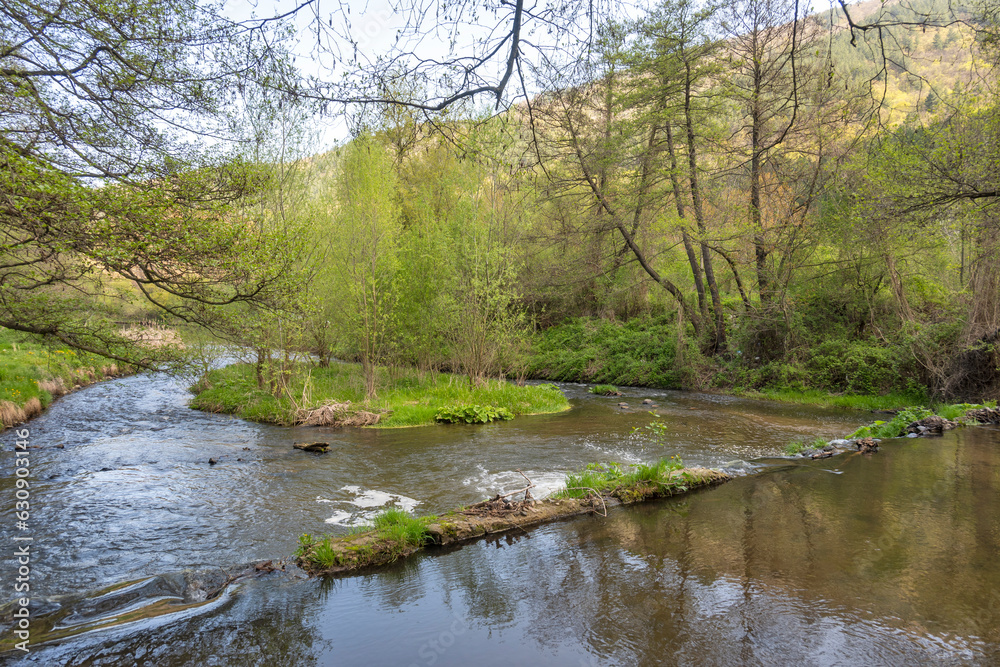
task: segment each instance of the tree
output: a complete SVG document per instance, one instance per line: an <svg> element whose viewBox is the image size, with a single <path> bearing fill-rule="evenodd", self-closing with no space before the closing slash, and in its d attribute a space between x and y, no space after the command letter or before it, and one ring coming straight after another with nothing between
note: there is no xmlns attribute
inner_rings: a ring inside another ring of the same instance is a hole
<svg viewBox="0 0 1000 667"><path fill-rule="evenodd" d="M335 183L336 200L332 212L332 223L328 228L330 247L327 269L330 278L324 298L334 306L340 335L362 363L366 399L377 398L377 367L389 362L394 333L398 293L397 275L399 268L398 251L402 229L397 193L397 179L388 149L369 135L363 134L352 141L346 148Z"/></svg>
<svg viewBox="0 0 1000 667"><path fill-rule="evenodd" d="M3 3L0 12L0 326L54 337L70 345L143 366L154 365L163 351L138 347L118 330L114 309L95 310L95 302L112 303L137 292L150 303L179 319L213 325L232 304L252 303L274 308L293 288L283 283L289 265L280 251L281 236L255 216L251 200L272 185L271 175L252 159L256 137L246 132L244 96L263 81L290 74L275 44L269 45L270 60L260 60L259 38L237 25L219 21L218 6L186 0L141 3L113 0L109 2ZM259 116L270 114L279 101L273 98L252 110Z"/></svg>

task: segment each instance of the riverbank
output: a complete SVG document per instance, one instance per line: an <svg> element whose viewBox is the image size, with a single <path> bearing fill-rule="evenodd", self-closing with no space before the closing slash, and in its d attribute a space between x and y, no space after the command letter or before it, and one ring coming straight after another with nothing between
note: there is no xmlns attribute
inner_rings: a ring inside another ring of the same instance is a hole
<svg viewBox="0 0 1000 667"><path fill-rule="evenodd" d="M192 389L196 394L190 404L192 408L210 412L231 414L253 421L283 425L301 424L394 427L431 425L440 421L480 421L486 419L561 412L569 409L569 402L558 388L550 384L520 386L506 381L491 380L473 388L466 377L443 373L418 371L410 369L381 369L379 397L372 401L365 401L360 364L338 364L324 368L301 365L290 375L287 390L279 397L259 387L253 367L248 364L236 364L208 372Z"/></svg>
<svg viewBox="0 0 1000 667"><path fill-rule="evenodd" d="M631 504L669 497L729 481L731 476L719 470L703 468L684 468L678 459L672 458L653 464L626 467L591 465L584 471L568 477L566 487L545 500L534 500L529 490L535 486L528 480L525 488L438 516L416 518L401 510L391 509L375 517L373 529L341 537L315 537L303 534L295 558L298 565L312 575L342 574L390 563L429 547L459 544L485 536L547 523L582 514L600 513L606 516L608 506Z"/></svg>
<svg viewBox="0 0 1000 667"><path fill-rule="evenodd" d="M3 429L20 424L40 414L57 398L85 386L122 375L118 365L98 356L66 348L54 348L46 346L33 337L3 329L0 333L0 419Z"/></svg>
<svg viewBox="0 0 1000 667"><path fill-rule="evenodd" d="M624 322L581 316L543 329L534 335L528 373L532 379L706 392L800 404L871 410L895 410L928 402L928 391L907 348L893 347L879 340L825 339L811 346L804 345L780 359L765 361L732 341L728 355L705 356L695 347L690 331L679 337L675 318L638 317Z"/></svg>

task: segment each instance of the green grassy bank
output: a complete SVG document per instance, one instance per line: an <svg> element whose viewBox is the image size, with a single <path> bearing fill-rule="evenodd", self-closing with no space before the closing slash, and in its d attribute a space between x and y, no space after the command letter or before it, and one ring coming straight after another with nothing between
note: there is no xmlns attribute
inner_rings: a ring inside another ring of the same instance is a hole
<svg viewBox="0 0 1000 667"><path fill-rule="evenodd" d="M258 387L253 367L246 364L237 364L209 372L193 389L198 393L191 403L192 408L236 415L249 420L286 425L303 422L303 408L314 408L333 403L351 403L348 412L366 411L383 415L377 425L381 427L399 427L435 424L438 413L461 406L478 406L504 409L512 415L551 413L567 410L570 404L560 390L552 385L535 385L519 386L508 382L492 380L473 388L464 376L404 369L380 369L378 398L370 402L364 400L363 378L360 364L333 364L326 368L301 365L292 373L287 390L277 397L269 390Z"/></svg>
<svg viewBox="0 0 1000 667"><path fill-rule="evenodd" d="M0 417L3 427L8 427L21 423L38 415L56 398L77 387L120 375L118 365L103 358L63 347L46 346L36 337L0 328Z"/></svg>
<svg viewBox="0 0 1000 667"><path fill-rule="evenodd" d="M597 318L573 318L535 334L528 374L535 379L717 392L777 401L868 410L893 410L928 403L928 395L910 351L873 340L826 339L809 345L803 343L778 360L765 361L742 350L738 339L731 340L727 354L706 357L695 347L689 330L679 339L674 318L637 317L624 323Z"/></svg>

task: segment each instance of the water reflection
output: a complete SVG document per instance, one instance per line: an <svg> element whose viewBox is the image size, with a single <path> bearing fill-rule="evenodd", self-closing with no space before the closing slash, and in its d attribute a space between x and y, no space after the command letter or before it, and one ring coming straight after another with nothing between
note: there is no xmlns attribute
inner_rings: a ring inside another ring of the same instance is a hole
<svg viewBox="0 0 1000 667"><path fill-rule="evenodd" d="M662 448L629 433L653 418L640 407L644 398L659 401L661 417L671 425L669 451L694 464L719 465L729 460L776 453L788 441L803 434L833 437L854 429L866 415L676 392L631 389L624 398L636 411L621 411L618 398L594 397L581 386L566 386L575 408L563 414L526 417L500 424L384 430L273 427L187 409L188 394L183 384L162 375L127 377L90 387L56 401L47 413L31 423L32 451L33 536L45 549L37 562L36 595L47 596L99 589L111 583L156 576L183 568L226 567L258 559L280 558L294 552L300 534L342 533L382 509L379 503L394 502L423 514L441 512L521 484L517 469L526 470L544 491L559 487L565 473L595 461L646 461L665 455ZM326 440L332 443L331 454L318 456L292 450L292 442ZM0 478L0 513L13 511L12 478ZM14 458L9 439L0 455L0 466L10 471ZM0 522L0 539L9 543L11 524ZM1 554L0 567L10 563L8 554Z"/></svg>
<svg viewBox="0 0 1000 667"><path fill-rule="evenodd" d="M31 654L33 664L459 665L540 664L552 665L761 664L996 664L1000 654L1000 431L978 428L949 433L945 438L891 441L879 453L775 467L760 474L674 500L612 511L608 518L583 517L445 552L433 552L382 571L348 579L300 580L276 574L241 584L224 605L206 616L116 636L83 638Z"/></svg>

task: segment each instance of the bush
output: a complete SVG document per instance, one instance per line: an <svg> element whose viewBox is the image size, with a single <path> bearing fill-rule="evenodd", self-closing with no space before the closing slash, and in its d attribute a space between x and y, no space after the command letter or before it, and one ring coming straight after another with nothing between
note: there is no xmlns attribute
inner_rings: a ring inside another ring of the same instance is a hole
<svg viewBox="0 0 1000 667"><path fill-rule="evenodd" d="M445 406L438 411L435 417L436 421L448 423L486 423L498 420L511 420L514 416L511 411L503 407L472 405L463 405L461 406Z"/></svg>
<svg viewBox="0 0 1000 667"><path fill-rule="evenodd" d="M665 388L681 388L683 375L675 367L676 341L677 335L676 326L672 319L637 318L624 323L609 321L597 318L576 318L536 333L528 372L531 377L562 381L608 384L618 386L641 386Z"/></svg>
<svg viewBox="0 0 1000 667"><path fill-rule="evenodd" d="M806 365L813 377L813 381L816 385L833 390L858 394L873 395L900 389L909 389L913 375L913 370L908 362L910 355L901 349L879 346L860 341L831 340L818 344L811 352L811 356Z"/></svg>

